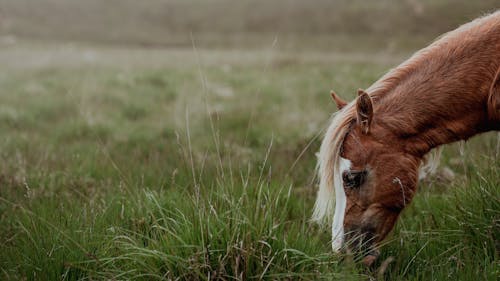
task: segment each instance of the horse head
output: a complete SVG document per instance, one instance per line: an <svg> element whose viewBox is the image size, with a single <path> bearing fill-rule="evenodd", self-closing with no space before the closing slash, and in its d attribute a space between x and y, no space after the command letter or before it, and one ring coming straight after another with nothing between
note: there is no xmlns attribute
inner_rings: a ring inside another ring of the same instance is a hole
<svg viewBox="0 0 500 281"><path fill-rule="evenodd" d="M373 101L369 94L362 90L358 90L358 96L354 102L348 104L332 92L332 96L340 110L335 117L326 135L321 147L319 163L320 185L327 186L334 186L336 199L332 230L333 239L332 244L334 251L344 249L362 257L365 264L371 265L378 255L378 245L392 229L400 213L411 200L416 189L418 178L418 171L422 158L406 151L404 145L390 131L385 129L383 121L378 119L374 107ZM326 202L323 194L319 194L315 210L315 216L320 219L323 211L327 212L333 203Z"/></svg>

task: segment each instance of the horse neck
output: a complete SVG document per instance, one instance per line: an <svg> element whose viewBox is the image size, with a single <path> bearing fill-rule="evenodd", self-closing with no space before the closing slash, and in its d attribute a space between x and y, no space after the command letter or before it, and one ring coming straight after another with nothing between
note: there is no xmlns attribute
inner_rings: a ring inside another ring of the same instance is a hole
<svg viewBox="0 0 500 281"><path fill-rule="evenodd" d="M479 133L500 128L500 120L491 120L487 112L487 103L490 89L500 66L499 44L493 44L497 49L490 50L492 55L480 55L474 54L469 57L463 56L459 59L455 57L448 57L444 59L432 59L410 71L408 76L403 79L387 93L379 97L379 101L375 103L375 122L383 128L381 136L388 136L387 132L396 138L396 142L402 144L404 150L415 155L422 156L435 147L460 140L465 140ZM374 95L376 100L378 95Z"/></svg>

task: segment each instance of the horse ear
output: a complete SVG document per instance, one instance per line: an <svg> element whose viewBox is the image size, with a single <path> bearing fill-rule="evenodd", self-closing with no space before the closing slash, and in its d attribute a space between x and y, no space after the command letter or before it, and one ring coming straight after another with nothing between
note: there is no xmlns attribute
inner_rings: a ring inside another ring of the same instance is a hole
<svg viewBox="0 0 500 281"><path fill-rule="evenodd" d="M373 108L372 101L369 95L363 90L359 88L358 93L358 97L356 102L357 116L357 121L360 126L363 133L368 135L373 115Z"/></svg>
<svg viewBox="0 0 500 281"><path fill-rule="evenodd" d="M331 93L330 93L333 100L336 104L338 109L340 110L341 109L348 103L341 98L332 90Z"/></svg>
<svg viewBox="0 0 500 281"><path fill-rule="evenodd" d="M490 89L490 91L487 104L488 114L490 118L491 119L495 121L500 121L500 67L496 74L496 76Z"/></svg>

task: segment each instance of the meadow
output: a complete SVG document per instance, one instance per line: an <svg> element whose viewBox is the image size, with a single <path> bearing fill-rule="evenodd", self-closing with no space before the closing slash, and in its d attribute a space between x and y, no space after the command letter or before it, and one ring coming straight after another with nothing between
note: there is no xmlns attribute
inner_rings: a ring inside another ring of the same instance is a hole
<svg viewBox="0 0 500 281"><path fill-rule="evenodd" d="M252 13L245 13L249 0L228 6L233 13L210 25L210 21L229 2L220 0L209 3L153 0L148 7L133 1L109 1L98 10L94 0L84 4L74 1L42 0L47 8L28 7L28 1L0 1L1 15L6 15L0 39L0 280L319 280L497 280L500 272L500 136L495 131L444 148L439 173L420 183L417 195L405 211L382 249L382 254L375 268L366 269L347 256L331 254L330 229L309 222L317 189L315 175L316 153L329 118L336 109L328 94L331 89L351 100L357 88L365 88L439 34L494 8L494 1L460 1L461 9L450 10L450 1L418 1L426 11L420 16L418 5L391 5L389 0L359 8L360 1L341 1L334 13L347 21L373 11L378 24L348 22L347 34L334 19L318 21L329 1L316 1L316 10L296 0L283 12L278 4L264 5L261 0ZM287 20L289 16L303 16L314 19L306 26ZM161 7L176 11L176 16L162 17ZM412 29L413 23L422 21L435 24ZM95 12L89 21L82 19L82 11ZM278 29L265 20L276 16ZM435 16L447 12L442 22ZM120 14L129 16L129 22L120 18ZM192 9L196 3L206 9ZM236 25L242 15L244 24ZM57 19L69 22L61 26Z"/></svg>

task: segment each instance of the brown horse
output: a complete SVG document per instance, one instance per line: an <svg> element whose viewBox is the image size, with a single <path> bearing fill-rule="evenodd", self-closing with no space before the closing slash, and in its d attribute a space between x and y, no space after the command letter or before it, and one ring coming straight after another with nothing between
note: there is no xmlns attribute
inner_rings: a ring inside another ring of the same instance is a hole
<svg viewBox="0 0 500 281"><path fill-rule="evenodd" d="M380 243L392 229L400 213L410 202L416 191L419 170L423 165L425 157L433 148L459 140L465 140L479 133L500 129L500 11L475 20L444 35L429 46L421 50L399 66L389 72L365 91L358 89L358 97L348 104L332 92L332 96L340 110L333 117L320 148L318 169L320 185L312 219L320 221L333 217L332 230L332 246L335 252L342 248L362 255L364 264L370 265L376 260Z"/></svg>

